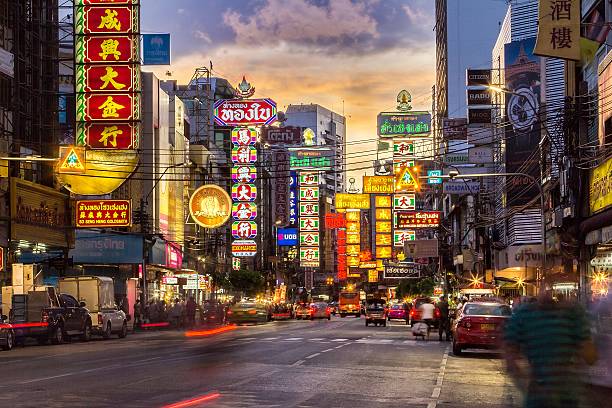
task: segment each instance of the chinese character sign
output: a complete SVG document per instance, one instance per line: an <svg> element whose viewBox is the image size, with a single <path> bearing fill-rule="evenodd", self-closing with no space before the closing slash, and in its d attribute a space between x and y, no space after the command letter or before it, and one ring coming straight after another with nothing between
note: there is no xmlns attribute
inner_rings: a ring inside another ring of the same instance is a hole
<svg viewBox="0 0 612 408"><path fill-rule="evenodd" d="M579 0L539 0L539 13L537 39L534 54L538 55L571 60L580 60L581 56L580 39L581 5Z"/></svg>
<svg viewBox="0 0 612 408"><path fill-rule="evenodd" d="M298 172L299 187L298 191L299 197L298 206L299 210L300 252L300 265L303 267L319 267L319 236L320 232L319 205L319 177L318 173L310 172Z"/></svg>
<svg viewBox="0 0 612 408"><path fill-rule="evenodd" d="M74 7L75 49L76 129L76 145L88 146L94 149L129 150L139 147L141 94L139 53L140 15L139 0L113 2L88 0L77 0Z"/></svg>

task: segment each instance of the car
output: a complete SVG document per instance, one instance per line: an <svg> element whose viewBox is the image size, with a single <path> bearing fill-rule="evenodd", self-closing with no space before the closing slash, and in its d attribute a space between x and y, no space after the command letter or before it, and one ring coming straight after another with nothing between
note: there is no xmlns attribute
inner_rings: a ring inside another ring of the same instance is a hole
<svg viewBox="0 0 612 408"><path fill-rule="evenodd" d="M397 303L390 306L388 310L387 317L388 321L395 320L404 320L409 325L409 319L410 309L408 305L404 303Z"/></svg>
<svg viewBox="0 0 612 408"><path fill-rule="evenodd" d="M331 310L326 302L317 302L310 305L310 318L314 320L315 319L324 319L331 320Z"/></svg>
<svg viewBox="0 0 612 408"><path fill-rule="evenodd" d="M469 301L463 305L452 325L453 353L457 356L461 355L464 349L470 348L487 349L496 349L500 348L503 335L503 328L507 319L511 318L512 312L510 306L499 302L477 302Z"/></svg>
<svg viewBox="0 0 612 408"><path fill-rule="evenodd" d="M338 312L338 302L330 302L329 305L331 312L331 314L335 316Z"/></svg>
<svg viewBox="0 0 612 408"><path fill-rule="evenodd" d="M290 306L284 303L280 303L273 306L272 311L272 320L286 320L291 318L291 315Z"/></svg>
<svg viewBox="0 0 612 408"><path fill-rule="evenodd" d="M8 322L8 318L5 314L0 317L0 347L4 350L11 350L15 343L15 338L14 333L12 327Z"/></svg>
<svg viewBox="0 0 612 408"><path fill-rule="evenodd" d="M294 312L296 320L305 319L309 319L311 316L310 306L308 303L300 302L295 304L295 312Z"/></svg>
<svg viewBox="0 0 612 408"><path fill-rule="evenodd" d="M370 324L386 326L386 321L387 314L386 305L384 301L377 299L375 300L368 300L365 306L365 325L369 326Z"/></svg>
<svg viewBox="0 0 612 408"><path fill-rule="evenodd" d="M201 323L206 325L215 324L224 324L226 320L226 315L225 306L221 302L215 301L207 301L202 304L200 319Z"/></svg>
<svg viewBox="0 0 612 408"><path fill-rule="evenodd" d="M267 306L259 302L241 301L230 307L227 313L227 318L230 323L238 324L245 323L262 323L268 321L268 310Z"/></svg>
<svg viewBox="0 0 612 408"><path fill-rule="evenodd" d="M430 297L420 297L415 299L414 299L411 305L409 314L410 320L410 324L417 322L422 321L421 313L420 308L422 304L427 303L434 303ZM434 317L430 323L430 328L437 328L439 324L440 312L436 307L434 313Z"/></svg>

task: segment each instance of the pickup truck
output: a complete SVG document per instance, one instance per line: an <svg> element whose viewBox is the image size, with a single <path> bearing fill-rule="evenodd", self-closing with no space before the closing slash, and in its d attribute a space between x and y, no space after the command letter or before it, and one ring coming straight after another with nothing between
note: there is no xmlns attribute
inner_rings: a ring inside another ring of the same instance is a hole
<svg viewBox="0 0 612 408"><path fill-rule="evenodd" d="M52 286L41 290L29 291L27 295L13 295L12 306L9 321L17 342L22 344L27 337L36 339L39 344L45 344L50 341L54 344L62 344L66 338L79 335L83 341L89 341L91 337L91 318L84 302L79 303L73 296L65 294L57 294Z"/></svg>

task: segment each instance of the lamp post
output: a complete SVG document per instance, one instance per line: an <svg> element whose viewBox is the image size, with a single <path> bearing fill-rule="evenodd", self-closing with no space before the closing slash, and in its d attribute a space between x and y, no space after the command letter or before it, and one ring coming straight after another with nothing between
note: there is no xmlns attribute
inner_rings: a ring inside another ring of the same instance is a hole
<svg viewBox="0 0 612 408"><path fill-rule="evenodd" d="M542 281L541 285L543 285L547 275L546 270L547 262L545 217L544 206L544 196L542 187L536 178L529 174L520 172L494 173L485 173L477 174L461 175L458 170L451 170L448 175L445 175L440 178L455 179L461 179L480 178L502 176L520 176L528 178L538 188L541 211L541 223L542 245L542 259L541 263L542 275ZM543 287L539 288L543 290Z"/></svg>

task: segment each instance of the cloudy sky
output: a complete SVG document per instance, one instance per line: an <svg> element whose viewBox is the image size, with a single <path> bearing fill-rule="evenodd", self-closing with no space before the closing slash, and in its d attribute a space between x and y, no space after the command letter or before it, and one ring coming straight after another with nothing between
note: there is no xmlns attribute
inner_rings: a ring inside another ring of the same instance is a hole
<svg viewBox="0 0 612 408"><path fill-rule="evenodd" d="M376 136L376 116L378 112L395 108L398 90L407 89L413 94L413 108L431 110L431 88L435 81L434 0L143 0L141 14L143 32L169 32L172 36L172 67L148 68L164 78L167 70L181 83L187 83L196 67L208 65L212 61L215 74L226 78L236 85L244 74L257 90L257 96L275 99L281 110L291 103L318 103L339 113L344 109L347 119L347 132L352 151L374 149L374 144L363 142ZM363 165L363 157L350 160L353 169Z"/></svg>

